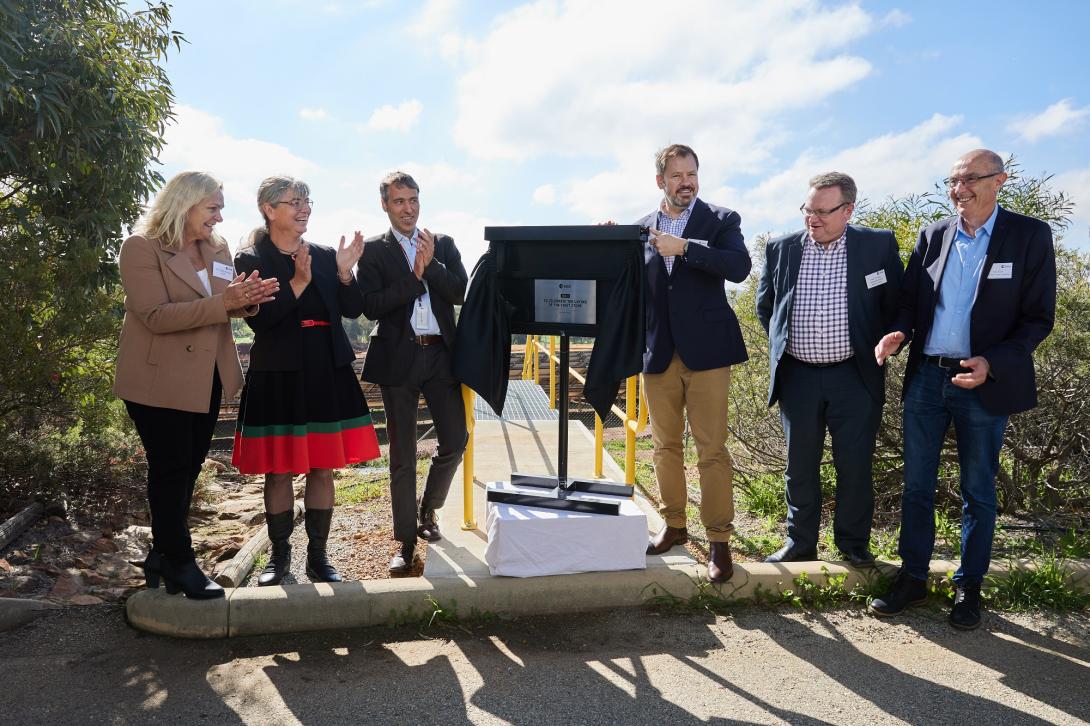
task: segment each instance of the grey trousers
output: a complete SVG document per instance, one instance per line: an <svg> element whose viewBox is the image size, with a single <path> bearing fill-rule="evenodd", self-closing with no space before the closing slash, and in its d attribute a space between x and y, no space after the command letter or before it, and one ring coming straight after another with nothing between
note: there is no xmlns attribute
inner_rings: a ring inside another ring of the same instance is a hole
<svg viewBox="0 0 1090 726"><path fill-rule="evenodd" d="M386 422L389 439L390 480L394 533L394 538L402 543L415 542L417 529L416 473L417 413L421 393L434 422L438 440L437 452L432 458L420 504L424 509L438 509L442 507L468 441L463 400L459 382L453 377L450 352L442 343L422 347L416 356L404 383L397 386L380 386L386 413Z"/></svg>

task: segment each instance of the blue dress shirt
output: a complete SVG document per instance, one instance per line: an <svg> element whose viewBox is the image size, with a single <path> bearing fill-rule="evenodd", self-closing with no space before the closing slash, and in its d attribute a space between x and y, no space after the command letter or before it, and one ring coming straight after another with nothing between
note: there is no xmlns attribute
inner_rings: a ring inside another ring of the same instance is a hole
<svg viewBox="0 0 1090 726"><path fill-rule="evenodd" d="M923 349L924 354L964 359L971 357L970 336L971 309L975 300L985 259L999 207L997 204L987 221L976 232L972 238L965 231L959 216L957 230L943 269L939 297L936 307L934 321Z"/></svg>

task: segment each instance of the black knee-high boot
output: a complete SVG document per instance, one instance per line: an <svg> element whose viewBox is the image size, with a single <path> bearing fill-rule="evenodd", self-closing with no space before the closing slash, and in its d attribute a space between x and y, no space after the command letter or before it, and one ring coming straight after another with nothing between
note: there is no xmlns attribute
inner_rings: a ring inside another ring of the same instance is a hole
<svg viewBox="0 0 1090 726"><path fill-rule="evenodd" d="M329 582L340 582L341 578L335 567L330 562L326 553L326 547L333 511L331 507L330 509L307 509L305 513L305 527L308 538L306 574L312 581Z"/></svg>
<svg viewBox="0 0 1090 726"><path fill-rule="evenodd" d="M290 567L291 555L291 548L290 539L294 524L294 510L289 510L285 512L274 514L266 514L268 534L271 542L271 552L269 561L258 577L258 586L271 586L280 584Z"/></svg>

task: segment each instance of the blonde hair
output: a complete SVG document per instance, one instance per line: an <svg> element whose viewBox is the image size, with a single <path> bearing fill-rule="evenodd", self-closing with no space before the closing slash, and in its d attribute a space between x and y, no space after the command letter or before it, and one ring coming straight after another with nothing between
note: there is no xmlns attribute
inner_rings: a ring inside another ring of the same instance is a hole
<svg viewBox="0 0 1090 726"><path fill-rule="evenodd" d="M257 206L263 220L263 225L252 229L243 247L253 246L263 236L268 234L268 218L264 215L263 205L268 204L275 206L279 201L282 194L288 190L303 198L309 197L309 186L304 182L288 175L276 175L265 178L260 184L257 193Z"/></svg>
<svg viewBox="0 0 1090 726"><path fill-rule="evenodd" d="M222 188L222 182L207 173L198 171L186 171L178 174L169 180L156 197L150 208L137 226L136 232L150 239L156 239L174 249L181 249L184 244L183 236L187 214L195 206ZM216 246L221 246L226 243L223 238L213 232L209 241Z"/></svg>

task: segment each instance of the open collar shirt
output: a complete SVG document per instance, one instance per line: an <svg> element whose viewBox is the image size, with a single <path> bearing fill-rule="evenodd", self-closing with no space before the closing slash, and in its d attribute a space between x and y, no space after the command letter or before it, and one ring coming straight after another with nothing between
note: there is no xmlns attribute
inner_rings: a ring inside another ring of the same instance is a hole
<svg viewBox="0 0 1090 726"><path fill-rule="evenodd" d="M410 318L410 322L416 335L432 335L441 333L438 323L431 306L430 293L427 282L423 281L425 293L416 299ZM416 244L419 232L415 229L411 237L407 237L391 227L391 231L401 247L411 271L416 254ZM426 323L422 325L417 312L422 309L426 314Z"/></svg>
<svg viewBox="0 0 1090 726"><path fill-rule="evenodd" d="M971 236L965 231L960 216L957 222L957 231L944 265L933 323L923 349L924 354L964 359L971 357L970 338L970 318L987 252L999 209L997 204L988 220Z"/></svg>
<svg viewBox="0 0 1090 726"><path fill-rule="evenodd" d="M854 353L850 341L847 293L847 250L846 231L826 247L814 241L808 232L803 238L801 259L785 352L803 362L822 365L836 363L851 357Z"/></svg>
<svg viewBox="0 0 1090 726"><path fill-rule="evenodd" d="M660 206L657 222L658 222L657 229L661 232L673 235L680 238L683 237L684 232L692 213L697 197L695 196L690 204L676 219L672 218L665 212L666 204L665 199ZM672 270L675 260L675 256L663 256L663 258L668 274L672 274Z"/></svg>

